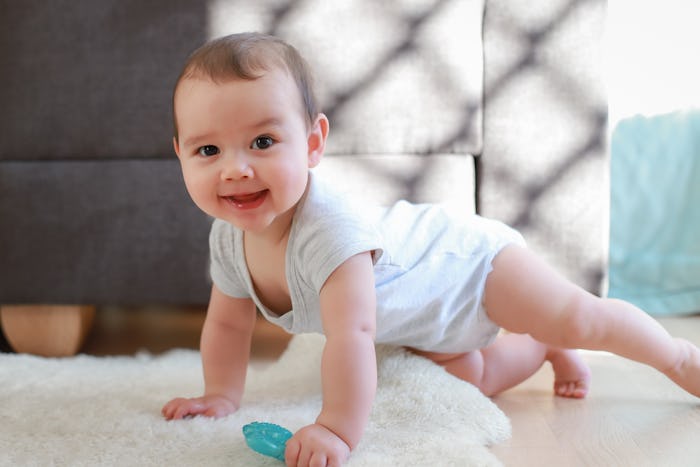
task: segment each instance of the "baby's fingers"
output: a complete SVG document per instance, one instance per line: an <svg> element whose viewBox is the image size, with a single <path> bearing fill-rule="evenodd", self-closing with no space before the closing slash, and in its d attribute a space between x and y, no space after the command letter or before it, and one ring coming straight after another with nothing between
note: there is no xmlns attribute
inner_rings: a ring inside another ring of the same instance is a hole
<svg viewBox="0 0 700 467"><path fill-rule="evenodd" d="M298 460L301 450L301 443L296 438L292 438L287 441L285 452L285 462L288 467L296 467L298 464Z"/></svg>
<svg viewBox="0 0 700 467"><path fill-rule="evenodd" d="M309 467L330 467L332 464L328 462L327 456L323 453L314 453L311 457L309 463ZM339 467L339 464L336 465Z"/></svg>
<svg viewBox="0 0 700 467"><path fill-rule="evenodd" d="M177 399L173 399L163 406L161 412L164 418L168 419L172 419L175 411L183 399L181 397Z"/></svg>
<svg viewBox="0 0 700 467"><path fill-rule="evenodd" d="M165 418L169 420L177 420L189 416L200 414L206 411L206 407L197 399L190 399L178 398L171 401L163 408L162 413Z"/></svg>

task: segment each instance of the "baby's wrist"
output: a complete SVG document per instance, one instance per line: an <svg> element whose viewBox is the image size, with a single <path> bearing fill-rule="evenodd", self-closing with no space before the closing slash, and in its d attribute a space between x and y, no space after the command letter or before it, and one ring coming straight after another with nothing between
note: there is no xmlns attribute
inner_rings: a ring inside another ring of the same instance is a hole
<svg viewBox="0 0 700 467"><path fill-rule="evenodd" d="M219 399L229 403L237 409L240 407L240 401L241 397L236 394L228 393L224 391L212 390L206 390L204 394L204 398L215 399Z"/></svg>
<svg viewBox="0 0 700 467"><path fill-rule="evenodd" d="M361 433L356 436L357 440L352 435L350 427L340 421L333 423L335 420L331 417L324 417L322 413L317 419L315 423L334 435L346 444L349 450L351 451L355 448L360 437Z"/></svg>

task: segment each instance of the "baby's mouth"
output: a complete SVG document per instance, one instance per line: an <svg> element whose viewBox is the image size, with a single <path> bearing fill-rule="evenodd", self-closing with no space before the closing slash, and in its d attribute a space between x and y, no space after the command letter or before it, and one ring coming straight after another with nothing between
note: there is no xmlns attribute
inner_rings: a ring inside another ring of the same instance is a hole
<svg viewBox="0 0 700 467"><path fill-rule="evenodd" d="M270 191L266 189L252 193L239 194L228 196L221 197L231 204L240 209L252 209L261 205Z"/></svg>

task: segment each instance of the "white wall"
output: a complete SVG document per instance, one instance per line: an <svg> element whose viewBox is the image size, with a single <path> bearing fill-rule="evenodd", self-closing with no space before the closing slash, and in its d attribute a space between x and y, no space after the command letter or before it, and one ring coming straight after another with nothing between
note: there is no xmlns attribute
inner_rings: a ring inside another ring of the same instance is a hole
<svg viewBox="0 0 700 467"><path fill-rule="evenodd" d="M692 107L700 108L700 0L609 0L608 21L606 38L607 46L607 80L611 127L621 119L635 114L654 115Z"/></svg>

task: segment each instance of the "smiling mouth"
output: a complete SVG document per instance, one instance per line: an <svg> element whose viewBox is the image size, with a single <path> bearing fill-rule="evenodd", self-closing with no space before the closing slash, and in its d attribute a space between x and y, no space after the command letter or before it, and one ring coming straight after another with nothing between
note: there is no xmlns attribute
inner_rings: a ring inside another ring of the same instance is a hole
<svg viewBox="0 0 700 467"><path fill-rule="evenodd" d="M223 196L222 198L232 205L239 209L253 209L260 206L266 198L270 190L264 190L252 193L240 194L228 196Z"/></svg>

